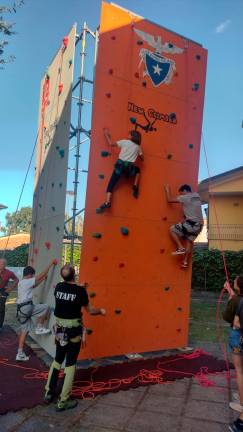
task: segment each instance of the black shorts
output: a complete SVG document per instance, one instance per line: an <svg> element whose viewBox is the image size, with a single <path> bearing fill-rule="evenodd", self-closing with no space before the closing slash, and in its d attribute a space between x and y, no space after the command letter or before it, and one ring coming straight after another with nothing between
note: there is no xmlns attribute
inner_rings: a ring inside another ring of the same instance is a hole
<svg viewBox="0 0 243 432"><path fill-rule="evenodd" d="M134 177L138 174L140 173L140 168L138 167L133 163L129 162L125 162L119 159L118 159L114 167L114 169L112 175L108 184L107 191L111 193L113 191L114 187L119 180L122 175L125 175L126 178Z"/></svg>

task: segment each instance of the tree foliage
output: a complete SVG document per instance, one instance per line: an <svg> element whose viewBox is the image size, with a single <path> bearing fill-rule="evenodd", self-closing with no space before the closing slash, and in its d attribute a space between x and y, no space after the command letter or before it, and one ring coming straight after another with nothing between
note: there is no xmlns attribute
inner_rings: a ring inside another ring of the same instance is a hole
<svg viewBox="0 0 243 432"><path fill-rule="evenodd" d="M226 277L221 250L211 250L205 249L199 250L195 249L193 253L192 287L193 289L197 290L220 291L224 284ZM226 251L224 252L228 275L232 286L235 276L243 273L243 251Z"/></svg>
<svg viewBox="0 0 243 432"><path fill-rule="evenodd" d="M0 5L0 68L6 64L7 63L11 62L16 58L12 55L8 56L10 57L5 57L5 49L9 42L8 43L8 38L15 34L15 31L13 30L15 23L6 19L6 15L15 13L17 12L17 8L23 5L24 4L24 0L17 0L12 4L13 5L9 7L2 5Z"/></svg>
<svg viewBox="0 0 243 432"><path fill-rule="evenodd" d="M6 226L1 228L1 230L5 235L14 234L25 232L25 233L29 233L31 229L32 211L32 207L22 207L21 209L16 212L10 213L8 212L5 217L6 219Z"/></svg>

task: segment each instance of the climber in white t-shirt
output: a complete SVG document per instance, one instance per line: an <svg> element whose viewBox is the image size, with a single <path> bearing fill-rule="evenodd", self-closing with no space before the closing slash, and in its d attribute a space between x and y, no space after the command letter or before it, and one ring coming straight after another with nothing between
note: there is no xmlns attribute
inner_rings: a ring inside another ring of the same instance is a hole
<svg viewBox="0 0 243 432"><path fill-rule="evenodd" d="M139 193L139 189L140 169L135 163L138 157L142 160L144 160L143 152L140 146L141 144L141 133L135 130L130 131L130 135L128 139L120 140L113 144L108 130L104 128L104 134L107 141L110 146L118 146L120 149L118 160L116 161L112 175L108 184L107 191L106 201L98 208L99 212L111 207L111 199L114 187L117 183L123 174L127 178L133 177L134 179L132 189L134 198L138 198Z"/></svg>

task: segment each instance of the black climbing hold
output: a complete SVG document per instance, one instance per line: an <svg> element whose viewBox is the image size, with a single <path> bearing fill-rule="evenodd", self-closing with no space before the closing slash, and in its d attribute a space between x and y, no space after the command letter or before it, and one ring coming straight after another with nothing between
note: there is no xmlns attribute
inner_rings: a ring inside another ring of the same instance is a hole
<svg viewBox="0 0 243 432"><path fill-rule="evenodd" d="M171 121L175 122L177 119L176 114L172 112L173 113L171 113L168 115L170 120Z"/></svg>
<svg viewBox="0 0 243 432"><path fill-rule="evenodd" d="M127 236L129 233L129 229L126 227L121 227L120 230L121 234L124 234L122 235Z"/></svg>
<svg viewBox="0 0 243 432"><path fill-rule="evenodd" d="M199 60L201 59L201 56L197 54L195 57L198 61Z"/></svg>
<svg viewBox="0 0 243 432"><path fill-rule="evenodd" d="M182 307L178 307L177 310L178 311L182 311Z"/></svg>
<svg viewBox="0 0 243 432"><path fill-rule="evenodd" d="M172 159L173 155L172 157L172 154L168 154L167 157L167 159L170 159L168 160Z"/></svg>
<svg viewBox="0 0 243 432"><path fill-rule="evenodd" d="M147 85L146 81L143 81L142 84L145 88Z"/></svg>
<svg viewBox="0 0 243 432"><path fill-rule="evenodd" d="M191 150L193 148L193 144L189 144L188 146Z"/></svg>
<svg viewBox="0 0 243 432"><path fill-rule="evenodd" d="M115 309L115 314L121 314L121 310L119 309Z"/></svg>
<svg viewBox="0 0 243 432"><path fill-rule="evenodd" d="M49 80L50 79L50 75L48 74L46 74L46 80Z"/></svg>
<svg viewBox="0 0 243 432"><path fill-rule="evenodd" d="M93 238L97 238L98 239L102 237L102 234L97 232L95 233L93 233L92 236Z"/></svg>
<svg viewBox="0 0 243 432"><path fill-rule="evenodd" d="M89 328L86 328L86 331L87 335L91 335L93 332L93 330Z"/></svg>
<svg viewBox="0 0 243 432"><path fill-rule="evenodd" d="M167 285L164 289L165 291L169 291L170 289L169 285L168 287Z"/></svg>
<svg viewBox="0 0 243 432"><path fill-rule="evenodd" d="M168 43L168 47L171 48L175 47L174 46L172 43Z"/></svg>
<svg viewBox="0 0 243 432"><path fill-rule="evenodd" d="M91 292L89 295L90 298L94 298L96 295L96 293L95 292Z"/></svg>
<svg viewBox="0 0 243 432"><path fill-rule="evenodd" d="M57 149L55 150L59 150L60 147L58 146L54 147Z"/></svg>
<svg viewBox="0 0 243 432"><path fill-rule="evenodd" d="M100 174L97 176L101 179L104 179L105 178L104 174Z"/></svg>
<svg viewBox="0 0 243 432"><path fill-rule="evenodd" d="M143 41L139 40L137 41L137 45L143 45Z"/></svg>
<svg viewBox="0 0 243 432"><path fill-rule="evenodd" d="M112 154L107 151L101 151L101 156L103 157L107 157L111 155Z"/></svg>
<svg viewBox="0 0 243 432"><path fill-rule="evenodd" d="M193 92L194 91L197 91L199 88L199 83L194 83L192 87Z"/></svg>

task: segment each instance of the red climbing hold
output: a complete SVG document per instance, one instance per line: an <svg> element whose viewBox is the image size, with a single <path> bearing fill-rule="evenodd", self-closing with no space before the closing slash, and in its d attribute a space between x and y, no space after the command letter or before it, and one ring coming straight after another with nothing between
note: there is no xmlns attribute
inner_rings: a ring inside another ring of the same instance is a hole
<svg viewBox="0 0 243 432"><path fill-rule="evenodd" d="M161 219L164 221L168 220L167 219L167 217L166 216Z"/></svg>
<svg viewBox="0 0 243 432"><path fill-rule="evenodd" d="M109 69L109 74L112 75L113 73L113 69Z"/></svg>
<svg viewBox="0 0 243 432"><path fill-rule="evenodd" d="M139 73L137 72L134 74L135 78L139 78Z"/></svg>
<svg viewBox="0 0 243 432"><path fill-rule="evenodd" d="M63 45L65 49L67 48L69 40L69 39L67 36L63 38Z"/></svg>
<svg viewBox="0 0 243 432"><path fill-rule="evenodd" d="M59 95L62 93L63 89L63 84L59 84L58 87Z"/></svg>
<svg viewBox="0 0 243 432"><path fill-rule="evenodd" d="M116 40L116 36L112 36L111 38L112 40Z"/></svg>
<svg viewBox="0 0 243 432"><path fill-rule="evenodd" d="M50 250L51 247L51 243L47 241L46 243L45 241L45 245L46 249Z"/></svg>
<svg viewBox="0 0 243 432"><path fill-rule="evenodd" d="M106 93L106 97L109 98L111 98L111 93Z"/></svg>
<svg viewBox="0 0 243 432"><path fill-rule="evenodd" d="M181 331L181 329L179 328L176 330L179 334Z"/></svg>
<svg viewBox="0 0 243 432"><path fill-rule="evenodd" d="M160 254L163 254L165 251L166 250L162 248L161 250L160 248Z"/></svg>
<svg viewBox="0 0 243 432"><path fill-rule="evenodd" d="M119 268L124 268L125 266L125 264L124 263L120 263L119 266Z"/></svg>
<svg viewBox="0 0 243 432"><path fill-rule="evenodd" d="M39 251L38 250L36 247L34 250L35 255L36 254L37 255Z"/></svg>
<svg viewBox="0 0 243 432"><path fill-rule="evenodd" d="M53 265L57 265L58 264L58 260L56 259L53 260Z"/></svg>
<svg viewBox="0 0 243 432"><path fill-rule="evenodd" d="M93 261L96 262L98 261L98 257L96 255L94 258L93 256Z"/></svg>

